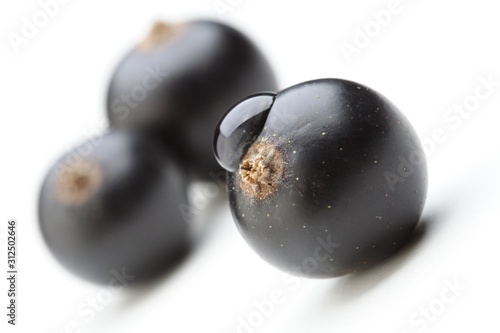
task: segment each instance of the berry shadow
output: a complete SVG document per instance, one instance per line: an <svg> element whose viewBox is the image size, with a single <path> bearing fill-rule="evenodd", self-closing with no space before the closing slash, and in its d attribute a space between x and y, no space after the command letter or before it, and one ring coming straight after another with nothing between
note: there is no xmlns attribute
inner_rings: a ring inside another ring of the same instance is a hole
<svg viewBox="0 0 500 333"><path fill-rule="evenodd" d="M421 248L430 230L439 222L441 214L434 214L424 214L415 228L407 242L395 253L383 261L367 269L341 277L335 281L331 301L349 302L354 301L374 288L386 279L401 269L406 265L410 264L412 259L417 255L419 248Z"/></svg>
<svg viewBox="0 0 500 333"><path fill-rule="evenodd" d="M193 242L191 249L179 256L177 261L154 276L131 284L126 287L122 300L116 305L117 314L121 316L125 312L137 306L151 295L158 291L159 288L165 288L172 279L184 269L182 268L189 264L189 260L196 255L196 252L201 251L206 244L219 229L222 224L220 220L215 217L220 211L228 205L225 192L221 191L221 193L215 197L210 199L210 203L205 207L196 211L193 215L191 223L194 223Z"/></svg>

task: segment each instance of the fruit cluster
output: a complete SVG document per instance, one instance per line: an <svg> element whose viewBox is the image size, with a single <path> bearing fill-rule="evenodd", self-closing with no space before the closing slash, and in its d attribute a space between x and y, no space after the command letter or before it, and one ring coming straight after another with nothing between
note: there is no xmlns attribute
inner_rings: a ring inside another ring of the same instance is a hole
<svg viewBox="0 0 500 333"><path fill-rule="evenodd" d="M243 237L262 258L280 269L305 277L333 277L357 271L375 265L392 254L407 241L423 210L427 188L427 171L421 145L410 123L392 103L376 91L355 82L337 79L322 79L301 83L278 92L276 80L267 61L253 43L238 31L216 22L196 21L175 25L155 24L148 37L127 54L117 67L110 84L107 101L110 130L86 157L70 160L66 154L49 172L43 184L39 202L40 225L46 242L59 261L72 270L91 280L106 283L111 277L112 271L124 268L140 280L153 276L181 259L191 246L190 228L179 208L186 200L186 187L189 182L208 179L210 174L222 168L227 171L227 188L232 215ZM389 176L403 168L401 160L413 160L409 176L395 183Z"/></svg>
<svg viewBox="0 0 500 333"><path fill-rule="evenodd" d="M235 102L256 91L277 89L277 84L270 65L252 41L232 27L211 21L195 21L174 25L156 23L146 38L129 52L117 66L110 83L107 98L107 114L110 124L109 131L85 154L76 154L84 147L86 142L60 158L49 171L43 183L39 199L39 219L43 236L52 253L66 267L81 276L95 282L106 283L113 278L112 272L124 269L138 281L152 277L179 260L191 248L192 240L189 225L179 207L188 203L186 191L189 182L209 179L209 173L221 170L212 153L213 130L223 113Z"/></svg>

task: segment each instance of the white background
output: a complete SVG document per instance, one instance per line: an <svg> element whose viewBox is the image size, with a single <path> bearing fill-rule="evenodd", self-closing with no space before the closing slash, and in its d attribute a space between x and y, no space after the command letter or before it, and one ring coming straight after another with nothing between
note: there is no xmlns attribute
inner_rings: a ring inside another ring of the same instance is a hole
<svg viewBox="0 0 500 333"><path fill-rule="evenodd" d="M8 33L20 34L24 16L30 20L41 8L36 1L3 1L0 6L1 48L0 74L1 90L0 148L1 156L0 188L1 262L6 262L5 235L7 218L18 218L20 238L18 327L13 328L6 324L7 281L1 278L1 332L63 332L73 321L81 332L236 332L242 320L253 324L240 332L455 332L490 331L498 329L498 300L500 295L498 261L500 224L499 201L499 129L500 85L459 123L446 122L443 118L449 108L472 101L481 76L500 83L500 22L494 2L485 0L459 1L401 0L399 13L348 61L339 47L343 42L353 44L357 28L373 27L371 13L388 7L390 0L364 1L296 1L232 0L233 10L225 13L222 20L244 31L260 46L273 64L282 87L315 78L340 77L360 82L382 92L406 114L427 146L430 180L428 198L419 231L410 246L387 262L367 272L326 280L284 280L283 274L268 265L253 253L237 232L226 203L212 203L199 218L210 223L210 231L199 246L179 268L149 285L128 289L116 294L91 318L77 313L91 298L108 296L102 286L90 284L70 274L53 259L42 241L36 214L37 195L43 176L57 157L91 133L99 133L105 122L104 101L108 80L117 61L145 34L154 20L181 21L200 17L219 18L211 0L187 1L70 1L16 53L8 38ZM268 304L272 293L282 292L281 302L262 312L255 303ZM431 142L434 131L444 132L443 142ZM466 290L446 291L449 283L459 283ZM425 320L418 313L429 306L432 316Z"/></svg>

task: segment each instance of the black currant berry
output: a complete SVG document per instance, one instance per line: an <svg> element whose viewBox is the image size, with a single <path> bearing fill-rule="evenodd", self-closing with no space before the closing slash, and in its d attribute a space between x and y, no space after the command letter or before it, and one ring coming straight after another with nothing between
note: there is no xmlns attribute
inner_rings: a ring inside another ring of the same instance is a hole
<svg viewBox="0 0 500 333"><path fill-rule="evenodd" d="M420 217L425 201L427 186L426 162L419 139L407 119L393 104L377 92L357 83L336 79L323 79L299 84L278 93L271 104L256 102L270 99L268 95L251 97L232 108L221 120L214 136L214 151L221 165L228 170L228 187L231 210L241 234L258 254L272 264L293 274L309 277L334 277L372 266L394 253L409 237Z"/></svg>
<svg viewBox="0 0 500 333"><path fill-rule="evenodd" d="M112 125L118 128L128 128L139 129L160 138L176 152L197 178L208 179L210 173L221 170L213 156L211 146L213 130L223 113L236 101L256 92L278 89L272 69L262 54L252 42L241 33L230 27L219 23L208 21L193 21L182 24L170 25L159 23L155 24L148 37L121 60L113 75L109 88L107 100L107 114Z"/></svg>
<svg viewBox="0 0 500 333"><path fill-rule="evenodd" d="M124 271L136 281L147 279L168 268L181 258L189 247L190 237L187 223L180 212L179 205L187 203L185 187L185 177L175 162L167 157L161 146L140 135L119 131L115 131L81 145L61 158L51 169L44 180L39 199L39 220L43 236L50 250L63 265L84 278L101 283L107 283Z"/></svg>

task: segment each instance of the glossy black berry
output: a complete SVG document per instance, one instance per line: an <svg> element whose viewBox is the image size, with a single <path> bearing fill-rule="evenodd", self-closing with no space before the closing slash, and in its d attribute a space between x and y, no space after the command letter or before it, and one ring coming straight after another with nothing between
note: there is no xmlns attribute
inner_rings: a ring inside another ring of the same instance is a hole
<svg viewBox="0 0 500 333"><path fill-rule="evenodd" d="M168 268L182 257L189 247L190 239L188 226L179 209L179 205L187 203L185 188L185 178L178 165L164 153L160 145L140 135L119 131L114 131L85 143L66 154L50 169L43 183L39 199L39 220L43 237L54 256L66 267L84 278L101 283L107 283L124 271L136 281L147 279Z"/></svg>
<svg viewBox="0 0 500 333"><path fill-rule="evenodd" d="M107 99L107 112L111 125L118 128L140 129L159 138L173 150L197 178L208 179L210 173L220 170L211 150L213 130L224 111L237 101L253 93L278 89L272 69L258 48L243 34L228 26L213 21L193 21L182 24L168 25L159 22L154 26L148 37L127 54L121 61L114 73L109 87Z"/></svg>
<svg viewBox="0 0 500 333"><path fill-rule="evenodd" d="M393 104L377 92L357 83L336 79L323 79L299 84L284 90L277 94L265 120L259 119L255 131L245 138L241 131L233 131L234 137L220 139L220 129L215 133L214 148L216 156L230 156L234 145L220 144L221 141L245 142L248 147L243 153L235 152L239 162L237 169L228 168L228 187L231 210L240 232L253 249L263 258L275 266L293 274L309 277L334 277L370 267L391 255L405 243L418 221L423 209L427 187L426 163L420 142L409 122ZM230 118L234 112L240 113L238 104L219 122L222 128L228 118L233 125L238 121ZM239 119L242 127L248 132L247 119Z"/></svg>
<svg viewBox="0 0 500 333"><path fill-rule="evenodd" d="M220 165L229 171L233 172L237 170L240 163L241 159L248 148L255 140L260 133L263 127L276 95L273 93L262 93L250 97L240 102L225 115L217 126L214 138L214 150L215 156Z"/></svg>

